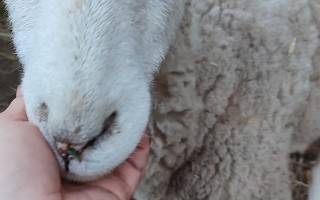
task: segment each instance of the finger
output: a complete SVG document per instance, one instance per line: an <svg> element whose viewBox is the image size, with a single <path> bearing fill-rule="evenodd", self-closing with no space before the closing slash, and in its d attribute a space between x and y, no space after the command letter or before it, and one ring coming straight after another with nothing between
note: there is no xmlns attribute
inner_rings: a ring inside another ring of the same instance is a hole
<svg viewBox="0 0 320 200"><path fill-rule="evenodd" d="M10 103L9 107L2 113L6 116L11 120L20 121L26 121L28 120L27 117L25 110L25 105L22 96L21 89L19 88L17 89L16 98Z"/></svg>
<svg viewBox="0 0 320 200"><path fill-rule="evenodd" d="M144 135L140 143L136 149L127 161L120 166L115 172L118 176L120 178L128 185L132 192L133 193L136 189L144 172L147 165L148 156L150 148L148 135Z"/></svg>
<svg viewBox="0 0 320 200"><path fill-rule="evenodd" d="M135 152L131 155L127 161L130 164L137 170L143 173L140 175L143 176L145 171L147 167L148 153L149 155L150 148L149 135L144 135L142 139Z"/></svg>
<svg viewBox="0 0 320 200"><path fill-rule="evenodd" d="M138 186L146 167L147 163L148 156L150 148L148 136L144 135L140 143L134 152L129 159L125 162L111 174L105 178L101 180L97 181L91 184L102 187L108 190L113 191L113 193L121 199L126 199L126 197L131 197L134 192Z"/></svg>

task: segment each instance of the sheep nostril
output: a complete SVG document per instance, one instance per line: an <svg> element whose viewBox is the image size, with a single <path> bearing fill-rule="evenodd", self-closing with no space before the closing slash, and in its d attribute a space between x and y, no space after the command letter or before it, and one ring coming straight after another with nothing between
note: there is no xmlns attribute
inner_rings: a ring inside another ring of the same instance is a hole
<svg viewBox="0 0 320 200"><path fill-rule="evenodd" d="M110 116L105 119L103 126L103 130L100 132L102 133L106 131L115 123L117 115L117 112L113 112Z"/></svg>
<svg viewBox="0 0 320 200"><path fill-rule="evenodd" d="M46 103L44 102L42 103L41 103L39 107L38 107L36 111L36 115L38 116L39 122L46 122L48 118L48 107Z"/></svg>
<svg viewBox="0 0 320 200"><path fill-rule="evenodd" d="M116 119L117 115L117 112L113 112L109 117L105 119L102 130L101 131L99 135L89 141L83 148L83 150L87 148L88 147L93 146L97 139L98 138L109 130L113 124L115 124Z"/></svg>

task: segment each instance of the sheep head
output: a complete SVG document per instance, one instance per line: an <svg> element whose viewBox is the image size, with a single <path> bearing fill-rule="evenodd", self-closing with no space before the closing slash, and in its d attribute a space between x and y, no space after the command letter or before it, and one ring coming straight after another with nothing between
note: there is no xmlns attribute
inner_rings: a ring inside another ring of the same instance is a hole
<svg viewBox="0 0 320 200"><path fill-rule="evenodd" d="M13 28L14 43L20 60L23 66L22 87L28 119L38 127L51 147L59 163L62 173L65 178L77 181L86 181L93 180L108 173L129 157L140 140L148 121L151 104L150 89L152 78L166 54L174 36L182 16L184 4L184 0L139 0L135 1L127 0L49 0L5 0Z"/></svg>

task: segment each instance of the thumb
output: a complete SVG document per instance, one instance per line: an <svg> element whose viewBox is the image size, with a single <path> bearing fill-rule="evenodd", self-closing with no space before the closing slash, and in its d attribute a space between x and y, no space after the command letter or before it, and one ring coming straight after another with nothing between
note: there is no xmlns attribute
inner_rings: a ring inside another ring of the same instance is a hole
<svg viewBox="0 0 320 200"><path fill-rule="evenodd" d="M20 85L17 89L16 96L16 98L11 102L9 106L3 113L6 116L10 119L12 120L19 121L27 121L28 119L25 110L25 106L23 98L23 94L22 93Z"/></svg>

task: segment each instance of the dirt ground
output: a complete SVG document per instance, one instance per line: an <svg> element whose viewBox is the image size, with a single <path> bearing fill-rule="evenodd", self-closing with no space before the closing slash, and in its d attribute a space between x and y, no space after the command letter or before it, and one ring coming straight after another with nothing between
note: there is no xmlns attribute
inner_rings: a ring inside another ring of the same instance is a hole
<svg viewBox="0 0 320 200"><path fill-rule="evenodd" d="M2 112L9 104L14 97L15 96L16 88L19 84L21 72L21 66L16 57L14 51L11 40L10 29L6 21L4 9L1 0L0 1L0 112ZM307 200L307 193L311 178L310 170L314 163L316 159L319 152L320 142L318 141L313 144L311 144L309 150L303 154L295 153L290 156L290 160L289 166L291 171L292 179L292 186L293 200Z"/></svg>
<svg viewBox="0 0 320 200"><path fill-rule="evenodd" d="M5 19L5 13L0 0L0 112L4 110L8 105L15 95L16 88L19 84L19 78L21 73L21 69L20 64L15 56L11 41L9 27Z"/></svg>

